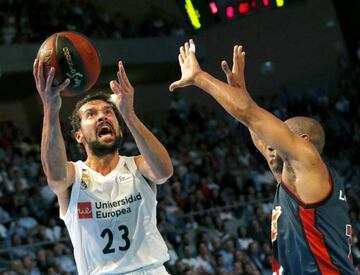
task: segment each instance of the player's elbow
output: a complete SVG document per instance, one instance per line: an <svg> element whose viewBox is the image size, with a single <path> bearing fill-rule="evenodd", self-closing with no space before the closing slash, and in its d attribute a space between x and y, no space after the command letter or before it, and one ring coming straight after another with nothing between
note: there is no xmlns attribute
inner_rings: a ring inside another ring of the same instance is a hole
<svg viewBox="0 0 360 275"><path fill-rule="evenodd" d="M170 166L166 167L166 170L165 168L162 174L162 179L166 181L167 180L173 175L173 167L172 165L168 165Z"/></svg>
<svg viewBox="0 0 360 275"><path fill-rule="evenodd" d="M49 179L47 179L47 182L50 189L56 194L62 193L67 187L65 181L56 181Z"/></svg>
<svg viewBox="0 0 360 275"><path fill-rule="evenodd" d="M165 183L173 174L173 168L172 164L159 171L159 172L156 176L156 183L159 184Z"/></svg>

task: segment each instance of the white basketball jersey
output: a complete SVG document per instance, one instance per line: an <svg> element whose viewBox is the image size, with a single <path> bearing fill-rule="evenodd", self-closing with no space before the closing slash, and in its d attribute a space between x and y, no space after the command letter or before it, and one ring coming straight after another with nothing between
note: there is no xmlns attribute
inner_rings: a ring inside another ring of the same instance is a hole
<svg viewBox="0 0 360 275"><path fill-rule="evenodd" d="M70 202L68 209L63 219L69 232L74 249L74 254L79 274L120 274L139 271L152 266L159 266L169 259L168 251L165 243L156 226L156 207L157 203L155 194L138 170L133 157L127 157L121 156L116 168L108 174L104 176L91 169L82 161L75 162L75 181L72 187Z"/></svg>

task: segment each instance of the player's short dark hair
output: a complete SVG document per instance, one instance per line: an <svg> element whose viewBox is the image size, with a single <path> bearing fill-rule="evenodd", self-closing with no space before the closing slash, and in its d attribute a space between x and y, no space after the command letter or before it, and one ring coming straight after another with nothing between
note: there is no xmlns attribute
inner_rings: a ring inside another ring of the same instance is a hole
<svg viewBox="0 0 360 275"><path fill-rule="evenodd" d="M292 131L293 132L298 135L306 134L309 136L309 140L317 149L319 153L322 153L323 149L325 145L325 132L321 124L316 120L309 117L297 116L289 119L285 121L289 127Z"/></svg>

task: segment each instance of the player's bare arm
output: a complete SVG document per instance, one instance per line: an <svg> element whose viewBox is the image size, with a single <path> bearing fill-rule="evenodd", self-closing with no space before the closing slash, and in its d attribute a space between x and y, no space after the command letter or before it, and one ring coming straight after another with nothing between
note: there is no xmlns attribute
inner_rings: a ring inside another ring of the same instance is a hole
<svg viewBox="0 0 360 275"><path fill-rule="evenodd" d="M229 85L235 88L240 88L239 92L246 89L244 68L245 70L245 53L241 45L235 45L233 49L233 62L232 69L230 69L228 64L226 60L221 61L221 67L226 76ZM259 139L255 133L248 127L250 134L251 138L255 146L258 150L265 158L277 182L281 182L281 171L271 163L273 159L271 155L271 150L263 140Z"/></svg>
<svg viewBox="0 0 360 275"><path fill-rule="evenodd" d="M311 183L315 181L327 183L328 178L327 169L315 147L309 142L293 133L286 124L264 109L257 105L244 88L234 88L208 74L201 69L196 59L195 52L189 50L194 41L190 40L189 43L185 43L183 52L180 50L179 62L181 67L182 75L181 79L175 82L170 85L170 90L180 87L184 87L190 85L194 85L204 90L216 99L224 108L229 113L255 133L258 137L270 146L276 149L283 160L285 164L285 172L283 176L283 181L290 181L293 188L305 202L311 202L315 201L329 192L325 186L315 186ZM286 177L290 166L295 172L295 178ZM311 188L307 184L311 184Z"/></svg>
<svg viewBox="0 0 360 275"><path fill-rule="evenodd" d="M150 180L157 183L163 183L172 175L173 171L172 163L169 155L167 151L157 138L152 134L140 120L135 113L133 105L134 95L134 89L130 83L127 76L121 60L119 63L119 70L117 73L117 80L110 81L110 88L117 97L117 105L124 120L135 140L141 154L134 159L141 173Z"/></svg>
<svg viewBox="0 0 360 275"><path fill-rule="evenodd" d="M229 85L235 88L240 88L239 91L240 92L246 88L244 72L245 66L245 53L242 46L235 45L233 51L233 62L232 69L230 69L228 64L226 60L221 61L221 67L225 74ZM262 153L264 157L268 160L268 156L266 152L267 147L265 143L257 137L255 133L250 129L249 130L250 134L253 142L256 148Z"/></svg>
<svg viewBox="0 0 360 275"><path fill-rule="evenodd" d="M49 186L58 196L60 205L64 205L64 201L59 198L59 195L64 198L61 194L65 192L72 183L74 179L74 169L72 164L67 161L65 146L60 125L59 113L61 106L61 98L60 93L69 83L68 79L56 87L53 84L55 69L51 68L47 76L46 75L43 61L36 59L33 65L33 75L36 83L36 87L38 91L42 101L44 109L44 116L41 146L41 156L42 164L47 180Z"/></svg>

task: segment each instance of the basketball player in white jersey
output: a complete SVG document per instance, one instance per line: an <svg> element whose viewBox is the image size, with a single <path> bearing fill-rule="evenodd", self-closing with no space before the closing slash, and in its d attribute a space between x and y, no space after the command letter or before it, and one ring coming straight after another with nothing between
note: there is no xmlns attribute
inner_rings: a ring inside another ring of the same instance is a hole
<svg viewBox="0 0 360 275"><path fill-rule="evenodd" d="M86 154L86 161L68 162L60 125L59 114L62 103L60 93L69 83L68 79L58 86L53 85L55 71L53 67L46 77L43 64L42 60L35 60L33 70L36 86L44 106L44 116L41 149L42 164L50 188L56 193L60 208L60 216L64 221L69 232L74 249L74 254L79 274L168 274L162 264L169 259L167 247L156 226L156 184L164 183L173 173L172 163L167 151L154 135L146 128L135 114L133 106L134 90L127 78L122 62L119 62L118 79L110 82L110 87L113 92L114 102L105 94L89 95L77 104L72 117L72 123L76 141L82 146ZM135 140L141 155L133 157L120 156L117 152L121 137L121 129L119 120L122 117ZM150 186L145 179L151 181Z"/></svg>

